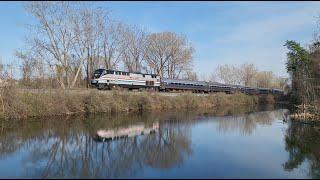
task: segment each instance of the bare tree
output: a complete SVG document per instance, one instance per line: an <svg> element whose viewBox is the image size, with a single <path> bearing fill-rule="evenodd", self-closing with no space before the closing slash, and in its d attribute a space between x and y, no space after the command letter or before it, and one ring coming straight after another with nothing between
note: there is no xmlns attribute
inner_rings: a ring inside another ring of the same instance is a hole
<svg viewBox="0 0 320 180"><path fill-rule="evenodd" d="M121 49L123 50L121 54L122 59L125 67L128 71L133 72L140 72L142 69L142 61L144 60L147 38L147 33L142 29L136 26L125 26L125 27L121 29L121 35L123 39L121 41Z"/></svg>
<svg viewBox="0 0 320 180"><path fill-rule="evenodd" d="M239 72L240 72L239 68L236 67L232 65L230 65L224 64L226 65L221 65L216 68L216 74L219 79L224 83L229 84L240 84L241 82L241 76L239 76Z"/></svg>
<svg viewBox="0 0 320 180"><path fill-rule="evenodd" d="M198 80L198 76L197 73L191 70L186 71L183 75L182 78L182 79L195 81Z"/></svg>
<svg viewBox="0 0 320 180"><path fill-rule="evenodd" d="M50 58L46 60L51 63L56 69L58 75L59 75L57 79L60 84L62 88L70 87L70 69L69 64L70 58L69 54L72 48L74 41L75 35L72 31L70 25L72 10L70 2L32 2L30 3L26 3L25 6L26 10L37 18L39 24L32 27L36 32L35 36L30 38L30 43L43 51Z"/></svg>
<svg viewBox="0 0 320 180"><path fill-rule="evenodd" d="M245 64L241 65L239 72L241 73L238 75L242 76L240 77L242 82L245 86L251 86L253 85L254 77L255 77L257 73L257 68L253 65L255 64Z"/></svg>
<svg viewBox="0 0 320 180"><path fill-rule="evenodd" d="M34 69L35 65L35 60L31 57L26 54L25 54L21 52L17 51L16 54L16 56L20 58L22 61L21 70L22 68L22 84L25 85L29 85L31 84L32 72L36 70Z"/></svg>
<svg viewBox="0 0 320 180"><path fill-rule="evenodd" d="M114 29L110 20L108 11L101 8L91 8L87 3L63 2L33 2L25 4L25 9L37 19L38 23L31 26L31 32L27 42L33 55L45 62L55 75L56 79L62 88L70 88L74 87L79 77L82 77L82 71L85 70L87 85L90 83L90 77L95 68L104 60L107 67L116 66L119 60L114 60L116 46L114 45L117 39L116 33L117 29Z"/></svg>
<svg viewBox="0 0 320 180"><path fill-rule="evenodd" d="M109 19L108 14L109 13L102 9L95 9L85 8L79 11L79 15L75 17L72 22L74 22L74 30L76 33L75 43L74 50L76 58L78 61L75 77L77 77L80 72L80 69L83 62L86 63L84 67L86 76L87 84L87 88L90 83L90 77L101 58L101 54L103 51L103 46L105 43L106 30L106 26ZM75 84L76 79L73 80L72 86Z"/></svg>
<svg viewBox="0 0 320 180"><path fill-rule="evenodd" d="M120 23L112 20L109 24L104 26L104 30L102 31L103 37L102 45L103 57L104 62L107 69L113 69L117 67L120 61L121 56L125 48L121 48L122 41L124 40L119 32L123 31L123 25Z"/></svg>
<svg viewBox="0 0 320 180"><path fill-rule="evenodd" d="M181 73L185 75L191 75L190 65L192 61L192 57L193 49L191 45L189 45L185 37L186 36L180 36L175 33L171 32L163 32L159 33L153 33L148 36L145 57L147 65L151 70L153 72L158 74L162 77L178 78Z"/></svg>
<svg viewBox="0 0 320 180"><path fill-rule="evenodd" d="M263 72L258 72L256 75L255 80L256 78L256 86L259 87L268 88L266 87L271 87L272 85L273 80L274 76L272 72L270 71L261 71Z"/></svg>
<svg viewBox="0 0 320 180"><path fill-rule="evenodd" d="M6 72L4 64L3 65L2 60L0 57L0 87L4 86L5 84L5 82L7 78L6 79L7 75L6 77Z"/></svg>
<svg viewBox="0 0 320 180"><path fill-rule="evenodd" d="M217 77L216 72L215 74L214 72L210 74L208 78L208 81L211 82L216 82L217 81Z"/></svg>
<svg viewBox="0 0 320 180"><path fill-rule="evenodd" d="M172 45L172 50L171 50L173 55L172 58L169 59L167 72L169 78L179 78L180 74L185 71L188 71L191 67L190 68L192 61L193 57L194 49L190 43L188 41L185 36L179 36L179 38L177 38L173 46Z"/></svg>

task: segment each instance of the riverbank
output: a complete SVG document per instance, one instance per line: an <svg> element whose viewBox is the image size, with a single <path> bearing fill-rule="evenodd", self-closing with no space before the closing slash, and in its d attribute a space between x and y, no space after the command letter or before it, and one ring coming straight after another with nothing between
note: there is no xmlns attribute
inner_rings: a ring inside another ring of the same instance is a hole
<svg viewBox="0 0 320 180"><path fill-rule="evenodd" d="M33 117L51 116L60 115L68 115L82 113L107 113L111 114L118 113L134 113L148 111L152 112L156 111L158 112L170 110L191 109L205 109L212 110L223 107L227 107L256 106L261 100L256 96L250 96L243 94L235 94L229 95L221 93L206 95L193 94L189 93L169 95L163 95L162 93L148 92L133 93L126 91L103 91L91 90L84 93L72 93L62 90L56 90L53 92L32 92L20 91L17 89L7 88L5 89L1 89L0 108L0 114L1 118L11 119L15 119Z"/></svg>
<svg viewBox="0 0 320 180"><path fill-rule="evenodd" d="M292 114L291 113L290 117L292 120L308 124L320 125L320 114L319 103L315 104L317 105L310 105L304 104L296 106L296 107L294 111L296 112Z"/></svg>

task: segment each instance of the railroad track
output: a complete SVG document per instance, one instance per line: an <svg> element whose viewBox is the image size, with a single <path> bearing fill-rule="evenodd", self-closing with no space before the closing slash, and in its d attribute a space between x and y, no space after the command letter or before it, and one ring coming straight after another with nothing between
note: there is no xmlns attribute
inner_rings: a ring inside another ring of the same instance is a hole
<svg viewBox="0 0 320 180"><path fill-rule="evenodd" d="M88 94L91 92L95 92L105 94L109 94L114 92L109 90L100 91L102 90L92 89L83 88L81 89L64 89L66 90L58 89L18 89L16 90L20 93L61 93L79 94L83 95ZM170 96L172 97L177 96L182 94L186 94L188 93L176 92L149 92L151 93L155 93L162 96ZM134 91L130 91L126 90L125 92L129 93L130 94L141 94L146 92ZM200 96L208 96L209 94L193 93L192 93L193 95ZM211 94L211 95L215 95L213 94Z"/></svg>

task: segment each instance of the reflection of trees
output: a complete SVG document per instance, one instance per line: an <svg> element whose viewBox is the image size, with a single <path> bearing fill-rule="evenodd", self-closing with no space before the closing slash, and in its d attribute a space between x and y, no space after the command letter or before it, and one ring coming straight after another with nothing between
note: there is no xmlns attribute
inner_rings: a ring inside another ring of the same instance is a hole
<svg viewBox="0 0 320 180"><path fill-rule="evenodd" d="M97 130L103 128L112 128L126 124L133 124L138 121L146 124L153 123L148 121L149 116L140 116L122 117L114 116L113 119L106 120L105 116L98 116L93 118L83 119L72 121L62 120L58 123L54 121L50 123L35 122L35 124L23 124L18 132L14 128L2 133L0 139L0 152L3 156L9 153L13 153L18 150L26 151L27 154L24 159L25 165L25 174L34 177L50 178L55 177L86 178L84 177L97 178L118 177L132 174L142 169L143 166L149 166L157 168L168 168L183 162L184 158L191 153L190 144L190 139L188 135L188 127L178 124L166 126L167 123L160 123L159 133L123 139L101 143L93 141L92 134Z"/></svg>
<svg viewBox="0 0 320 180"><path fill-rule="evenodd" d="M152 167L159 168L169 168L179 164L183 162L185 157L191 153L191 149L190 145L191 143L188 134L189 130L184 127L179 126L172 126L162 127L166 124L161 124L159 133L146 137L142 143L142 146L145 151L143 161Z"/></svg>
<svg viewBox="0 0 320 180"><path fill-rule="evenodd" d="M299 167L302 163L302 162L307 161L310 166L309 169L309 176L312 178L320 178L320 127L313 127L309 125L297 123L292 122L289 126L285 139L286 145L286 149L289 153L289 158L287 162L283 166L285 170L290 171L294 169Z"/></svg>
<svg viewBox="0 0 320 180"><path fill-rule="evenodd" d="M117 141L111 141L104 143L95 143L92 138L82 133L78 138L76 135L69 134L68 138L56 138L52 140L55 141L48 146L40 147L38 141L37 146L32 148L32 151L38 155L32 157L31 161L35 162L34 168L37 162L43 161L47 161L47 165L38 170L44 178L59 177L71 177L75 178L92 177L118 177L125 174L131 174L142 168L142 166L147 165L164 168L172 166L181 161L184 152L189 150L190 143L180 130L177 134L175 129L160 129L159 134L153 134L149 136L138 137L122 139ZM153 143L158 142L158 144Z"/></svg>
<svg viewBox="0 0 320 180"><path fill-rule="evenodd" d="M178 165L184 162L187 157L191 154L192 150L190 146L190 132L189 125L208 115L213 115L238 114L235 116L217 117L220 130L227 131L241 130L245 133L251 133L258 124L270 124L274 119L282 117L282 111L269 111L258 113L243 114L249 110L224 109L224 111L214 112L210 114L203 112L193 112L191 111L178 113L174 112L169 112L157 114L149 114L125 116L112 116L98 115L86 117L82 116L72 117L72 119L53 118L52 120L36 121L33 122L23 121L15 123L7 123L1 124L0 139L0 157L3 157L18 150L26 152L23 159L25 168L24 177L28 176L35 177L50 178L54 177L59 178L67 177L72 178L107 178L124 177L132 175L142 170L146 166L154 168L170 168ZM160 121L160 128L157 133L101 143L97 142L92 138L97 131L101 129L112 129L120 127L127 127L138 122L144 123L145 126L151 126L154 121Z"/></svg>
<svg viewBox="0 0 320 180"><path fill-rule="evenodd" d="M248 135L252 134L257 125L271 125L274 120L278 119L282 119L284 114L286 110L282 109L281 110L269 111L256 112L238 116L229 116L219 117L217 118L218 126L219 131L225 133L229 132L238 131L242 132L244 134Z"/></svg>

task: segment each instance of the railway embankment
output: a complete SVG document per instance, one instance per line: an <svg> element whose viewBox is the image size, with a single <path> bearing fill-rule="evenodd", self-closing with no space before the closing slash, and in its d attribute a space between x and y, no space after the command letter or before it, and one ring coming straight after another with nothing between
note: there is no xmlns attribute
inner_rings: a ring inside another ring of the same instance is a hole
<svg viewBox="0 0 320 180"><path fill-rule="evenodd" d="M143 92L136 93L125 91L100 91L96 90L80 91L82 90L74 91L59 90L51 91L46 90L36 91L21 91L17 89L9 88L5 88L0 90L0 114L1 118L12 119L34 117L40 117L62 115L70 115L80 113L137 113L146 111L151 112L172 110L199 109L207 109L208 111L225 107L232 107L236 108L246 106L256 106L262 100L257 96L251 96L239 93L235 94L227 94L223 93L207 94L179 93L173 93ZM263 103L274 103L274 99L270 97Z"/></svg>

